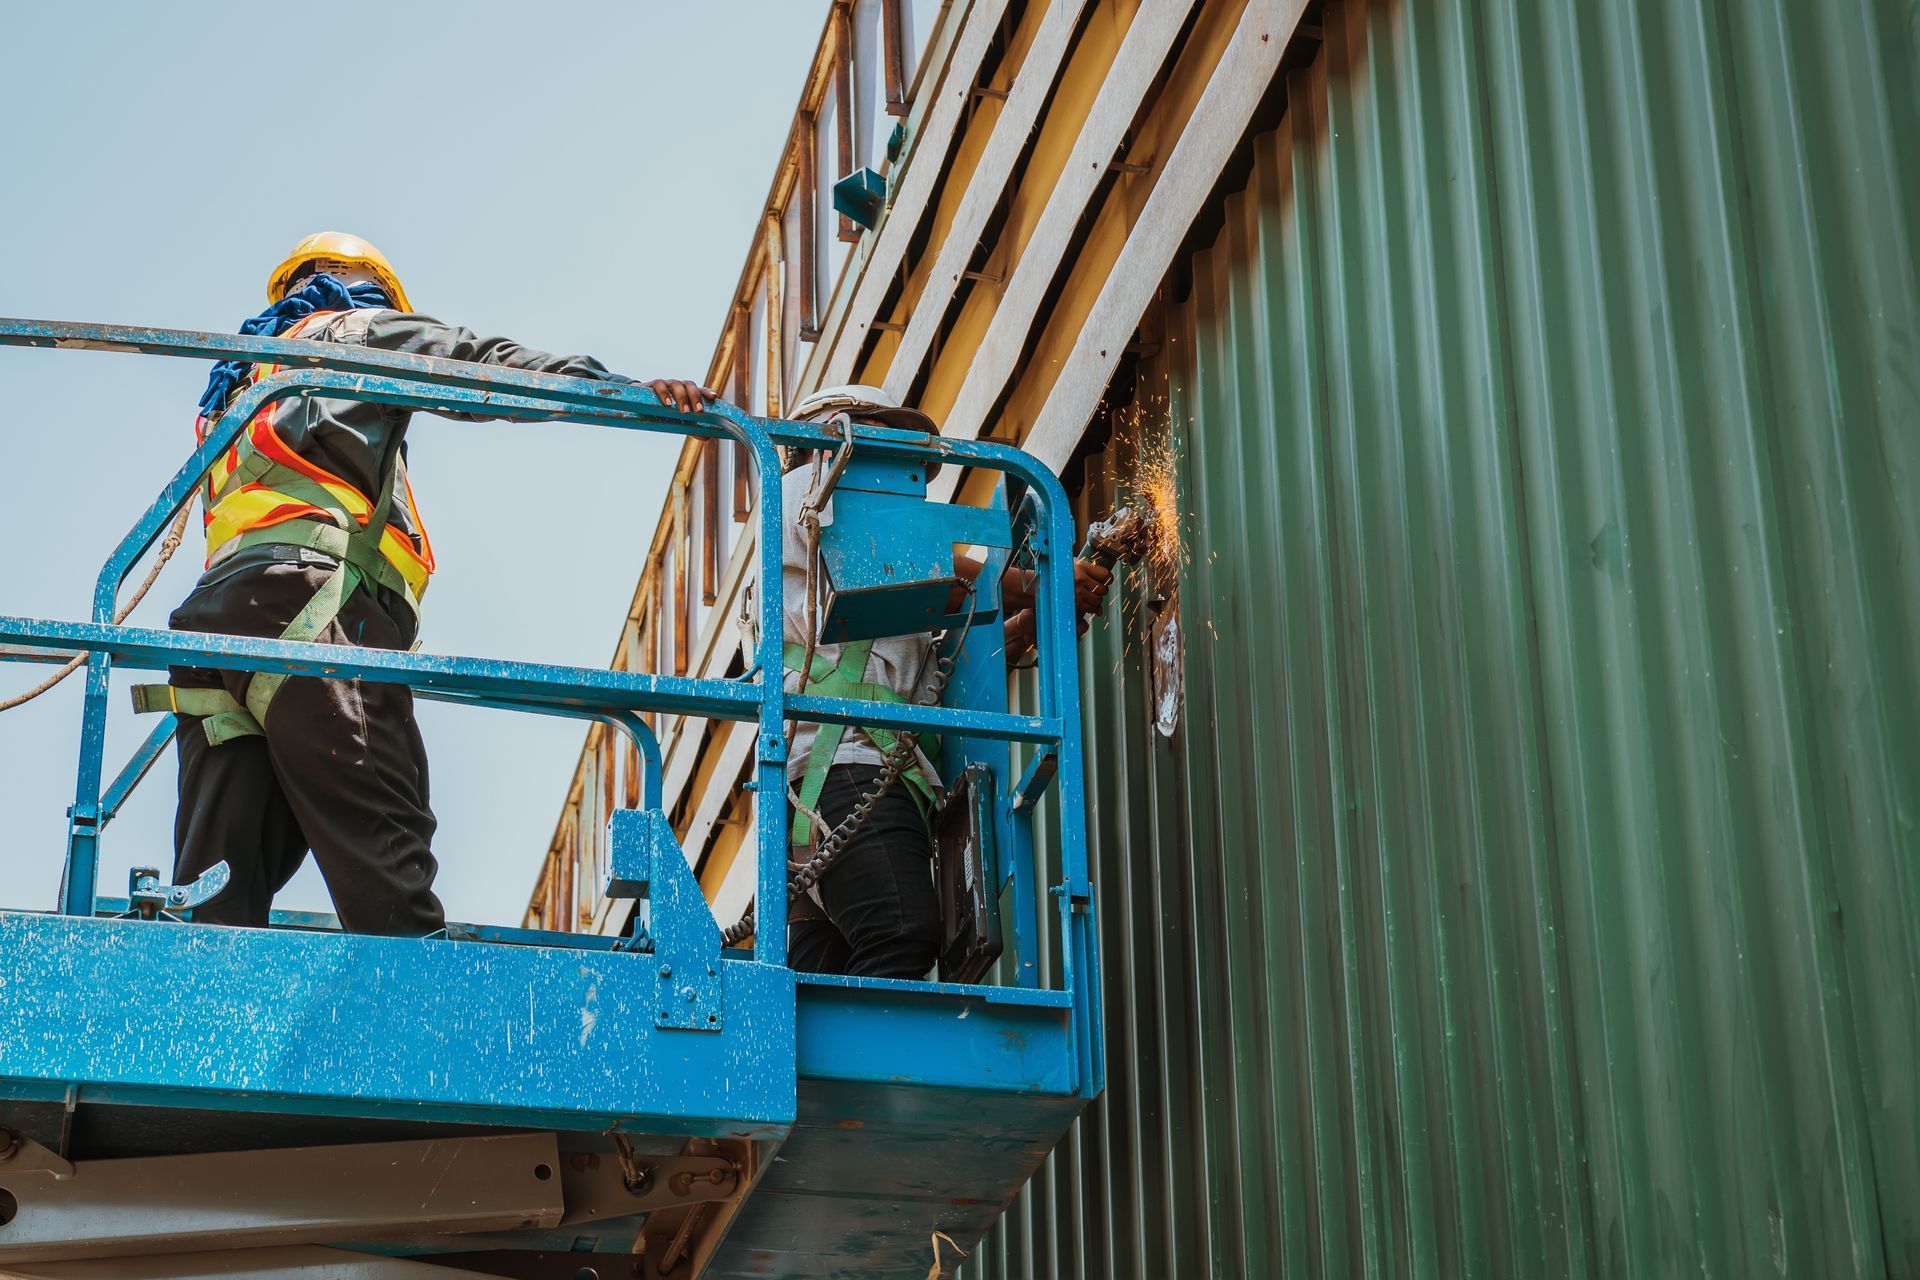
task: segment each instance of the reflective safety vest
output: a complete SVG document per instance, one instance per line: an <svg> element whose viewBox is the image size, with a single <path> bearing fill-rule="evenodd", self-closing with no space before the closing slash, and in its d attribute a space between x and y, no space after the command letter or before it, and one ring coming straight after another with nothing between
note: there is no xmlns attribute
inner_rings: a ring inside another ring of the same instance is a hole
<svg viewBox="0 0 1920 1280"><path fill-rule="evenodd" d="M280 635L284 641L314 641L330 626L351 593L369 581L399 594L416 611L434 565L432 548L414 502L396 440L379 464L378 492L370 496L294 451L276 431L276 418L297 401L281 400L263 407L209 473L203 492L209 568L252 545L293 545L318 551L338 561L338 567ZM204 735L214 744L261 732L270 704L287 677L276 673L255 673L241 700L220 689L177 688L169 684L134 686L133 697L136 712L171 712L203 718ZM306 337L341 312L320 312L295 323L281 336ZM419 531L419 545L387 520L395 503L403 503L411 525ZM260 363L250 368L246 386L278 371L282 366ZM201 418L196 424L196 436L203 441L212 424Z"/></svg>
<svg viewBox="0 0 1920 1280"><path fill-rule="evenodd" d="M206 479L203 504L209 568L241 549L236 540L252 545L275 540L242 536L292 521L324 521L350 533L365 528L380 495L369 497L338 476L293 451L276 432L276 418L299 405L298 400L278 400L257 412L234 444L214 466ZM413 528L419 531L419 546L401 529L388 524L382 531L379 549L406 585L406 593L416 605L435 566L431 543L418 511L403 462L398 462L394 503L403 505ZM322 311L298 321L281 336L289 339L308 336L342 313ZM250 368L245 387L284 368L274 364L257 364ZM213 424L198 418L195 437L202 442Z"/></svg>

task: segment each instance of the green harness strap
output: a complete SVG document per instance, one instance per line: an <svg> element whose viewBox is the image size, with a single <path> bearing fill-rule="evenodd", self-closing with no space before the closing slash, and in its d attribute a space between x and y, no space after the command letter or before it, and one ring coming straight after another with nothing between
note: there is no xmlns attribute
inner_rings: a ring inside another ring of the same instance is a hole
<svg viewBox="0 0 1920 1280"><path fill-rule="evenodd" d="M418 616L419 602L409 585L380 549L397 475L398 450L395 446L384 469L382 491L366 525L351 530L312 519L293 520L243 533L222 547L221 560L255 545L289 545L319 551L339 561L337 567L279 635L282 640L308 642L315 640L338 615L351 593L369 580L398 592ZM212 746L243 736L262 734L269 706L288 677L282 673L255 673L248 682L243 703L222 689L177 689L170 685L134 686L133 699L136 713L170 711L204 718L203 731ZM288 486L295 482L302 486L301 500L311 501L314 495L325 498L331 511L334 500L316 485L279 464L256 465L256 452L242 463L249 481L262 481L282 492L294 492ZM346 518L345 513L333 510L336 519Z"/></svg>
<svg viewBox="0 0 1920 1280"><path fill-rule="evenodd" d="M134 686L132 690L135 713L173 712L180 715L204 718L203 729L210 743L216 745L235 737L261 732L255 719L242 704L222 688L181 688L166 684Z"/></svg>
<svg viewBox="0 0 1920 1280"><path fill-rule="evenodd" d="M816 652L803 691L822 696L903 704L907 700L893 689L863 680L873 641L867 640L842 645L838 662L832 664ZM813 823L806 810L817 811L823 786L848 726L824 723L817 728L797 795L802 808L796 808L791 835L795 844L808 845L811 841ZM923 815L928 813L936 792L918 762L900 772ZM862 726L862 730L883 754L891 754L900 737L893 731ZM789 642L783 648L785 669L798 672L806 654L804 646Z"/></svg>
<svg viewBox="0 0 1920 1280"><path fill-rule="evenodd" d="M322 485L303 474L271 459L257 449L244 435L238 447L242 452L238 464L225 482L212 494L209 506L216 505L231 494L251 485L260 485L331 514L336 525L343 531L350 531L354 526L352 519L339 505L339 499Z"/></svg>

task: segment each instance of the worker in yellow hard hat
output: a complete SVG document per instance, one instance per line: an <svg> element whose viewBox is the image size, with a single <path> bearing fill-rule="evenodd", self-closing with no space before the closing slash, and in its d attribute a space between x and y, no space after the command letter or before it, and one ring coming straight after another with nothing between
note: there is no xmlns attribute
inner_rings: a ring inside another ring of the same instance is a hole
<svg viewBox="0 0 1920 1280"><path fill-rule="evenodd" d="M224 859L233 873L228 889L195 913L198 920L263 927L273 897L312 850L346 930L420 936L445 924L435 892L427 763L407 686L176 667L168 684L135 690L140 709L178 711L179 803L175 826L176 882L185 883ZM435 566L434 551L409 481L405 442L410 410L360 400L314 396L279 400L259 411L204 481L207 571L169 621L175 629L406 650L414 646L420 601ZM601 380L629 381L588 356L559 356L417 315L391 262L369 242L340 232L322 232L302 240L267 278L268 308L241 326L242 333L308 339ZM196 433L203 438L237 392L274 368L229 361L216 365L200 404ZM688 413L701 409L712 394L690 380L658 379L646 384L667 403ZM517 528L529 527L523 512L548 497L503 486L502 501Z"/></svg>
<svg viewBox="0 0 1920 1280"><path fill-rule="evenodd" d="M266 291L269 304L278 303L284 299L292 282L314 272L329 274L346 284L371 282L382 288L393 308L402 312L412 312L404 287L384 254L369 242L342 232L320 232L303 238L269 276Z"/></svg>

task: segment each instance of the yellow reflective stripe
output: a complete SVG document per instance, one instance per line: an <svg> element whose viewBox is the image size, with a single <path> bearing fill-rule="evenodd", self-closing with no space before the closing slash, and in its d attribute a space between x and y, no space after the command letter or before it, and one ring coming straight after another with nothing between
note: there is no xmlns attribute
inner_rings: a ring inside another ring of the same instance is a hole
<svg viewBox="0 0 1920 1280"><path fill-rule="evenodd" d="M424 595L430 572L413 552L411 542L390 523L383 533L380 546L384 556L402 576L417 599Z"/></svg>
<svg viewBox="0 0 1920 1280"><path fill-rule="evenodd" d="M232 537L263 523L271 513L290 504L290 500L284 495L268 490L251 490L231 495L217 503L208 514L207 537L209 556Z"/></svg>
<svg viewBox="0 0 1920 1280"><path fill-rule="evenodd" d="M252 529L266 527L266 517L282 508L307 505L276 490L251 489L230 496L216 504L207 522L207 547L210 560L226 542ZM424 594L430 572L413 550L410 540L390 523L383 532L380 545L382 553L404 580L417 598Z"/></svg>
<svg viewBox="0 0 1920 1280"><path fill-rule="evenodd" d="M350 486L315 480L316 484L334 497L341 507L356 523L364 525L372 510L372 505L356 490Z"/></svg>

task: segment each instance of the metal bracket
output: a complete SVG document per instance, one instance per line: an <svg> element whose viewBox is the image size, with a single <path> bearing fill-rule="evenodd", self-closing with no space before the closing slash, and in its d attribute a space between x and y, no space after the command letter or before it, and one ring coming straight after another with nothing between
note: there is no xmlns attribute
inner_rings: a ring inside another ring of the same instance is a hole
<svg viewBox="0 0 1920 1280"><path fill-rule="evenodd" d="M567 1212L560 1225L565 1227L679 1205L729 1199L741 1190L743 1173L739 1159L719 1154L623 1155L613 1161L593 1153L576 1153L565 1157ZM588 1176L605 1164L618 1171L617 1175Z"/></svg>
<svg viewBox="0 0 1920 1280"><path fill-rule="evenodd" d="M1008 562L1020 568L1036 569L1039 561L1050 549L1049 527L1039 495L1031 490L1025 490L1014 503L1011 524L1012 540L1015 552Z"/></svg>
<svg viewBox="0 0 1920 1280"><path fill-rule="evenodd" d="M656 979L654 1024L658 1027L717 1033L722 1028L723 1000L719 929L664 813L651 810L616 810L609 823L609 852L606 894L610 897L646 897L649 902L648 930L653 940Z"/></svg>
<svg viewBox="0 0 1920 1280"><path fill-rule="evenodd" d="M160 918L179 920L180 915L208 902L226 888L231 878L230 868L224 860L210 868L189 884L177 886L162 883L157 868L137 867L130 870L127 914L150 920Z"/></svg>
<svg viewBox="0 0 1920 1280"><path fill-rule="evenodd" d="M1014 788L1011 807L1015 813L1030 811L1037 803L1058 772L1060 760L1057 750L1050 744L1038 750L1028 764Z"/></svg>
<svg viewBox="0 0 1920 1280"><path fill-rule="evenodd" d="M74 1177L74 1166L55 1152L41 1144L10 1130L0 1128L0 1175L10 1179L26 1174L46 1174L62 1180ZM0 1210L0 1228L8 1220Z"/></svg>
<svg viewBox="0 0 1920 1280"><path fill-rule="evenodd" d="M760 735L756 764L785 766L788 756L786 742L784 736L778 733L768 733Z"/></svg>
<svg viewBox="0 0 1920 1280"><path fill-rule="evenodd" d="M721 1202L736 1211L753 1179L756 1166L750 1143L694 1140L678 1154L637 1152L627 1145L617 1152L579 1151L561 1153L559 1167L566 1212L556 1225L537 1231L447 1234L421 1233L355 1242L380 1253L430 1249L434 1262L457 1266L463 1261L526 1262L526 1268L476 1267L497 1274L541 1274L540 1251L577 1248L589 1241L594 1252L571 1253L579 1264L637 1253L642 1233L696 1206ZM463 1251L456 1256L441 1252L452 1247Z"/></svg>

